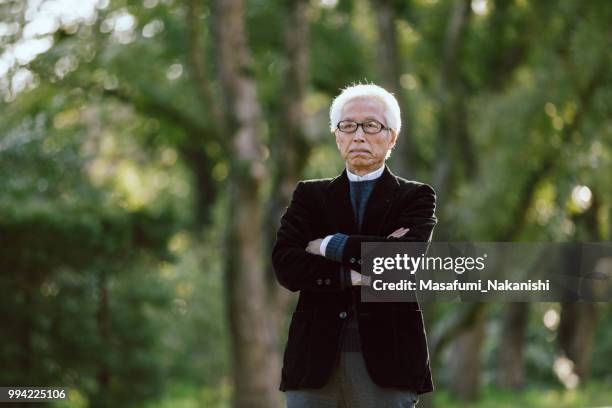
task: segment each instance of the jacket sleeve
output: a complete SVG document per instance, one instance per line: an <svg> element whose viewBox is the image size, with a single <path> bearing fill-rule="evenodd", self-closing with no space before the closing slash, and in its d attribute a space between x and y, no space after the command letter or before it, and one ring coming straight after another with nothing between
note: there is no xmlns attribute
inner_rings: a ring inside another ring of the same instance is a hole
<svg viewBox="0 0 612 408"><path fill-rule="evenodd" d="M314 235L313 226L316 221L309 209L308 200L313 198L308 196L308 189L305 182L299 182L294 193L290 204L281 219L281 223L272 252L272 263L277 279L282 286L294 292L300 290L327 292L343 290L347 287L346 274L341 273L341 264L323 257L306 252L305 248L310 240L315 239Z"/></svg>
<svg viewBox="0 0 612 408"><path fill-rule="evenodd" d="M401 227L409 228L409 231L401 237L397 238L388 238L384 236L366 235L349 235L344 246L341 263L345 266L361 273L361 242L424 242L426 250L431 240L432 233L437 221L435 214L436 202L436 195L432 187L426 184L422 184L406 197L401 199L400 206L403 207L399 216L392 220L389 232L392 232Z"/></svg>

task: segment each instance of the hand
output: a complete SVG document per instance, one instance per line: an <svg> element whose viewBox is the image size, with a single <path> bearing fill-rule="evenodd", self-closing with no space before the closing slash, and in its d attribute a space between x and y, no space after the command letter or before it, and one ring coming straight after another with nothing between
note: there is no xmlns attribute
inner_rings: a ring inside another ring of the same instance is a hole
<svg viewBox="0 0 612 408"><path fill-rule="evenodd" d="M364 286L362 285L369 286L370 284L370 280L371 278L360 273L354 270L351 270L351 282L353 286Z"/></svg>
<svg viewBox="0 0 612 408"><path fill-rule="evenodd" d="M409 228L407 228L401 227L392 233L387 236L387 238L399 238L406 234L409 230Z"/></svg>
<svg viewBox="0 0 612 408"><path fill-rule="evenodd" d="M325 255L321 254L320 249L321 243L323 239L315 239L317 240L310 241L307 246L305 250L306 250L306 252L316 255L323 256Z"/></svg>

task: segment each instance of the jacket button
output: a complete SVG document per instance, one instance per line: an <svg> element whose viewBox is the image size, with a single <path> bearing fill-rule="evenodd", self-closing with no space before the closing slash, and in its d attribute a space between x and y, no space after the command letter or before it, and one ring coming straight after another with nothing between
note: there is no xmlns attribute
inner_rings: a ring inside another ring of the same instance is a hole
<svg viewBox="0 0 612 408"><path fill-rule="evenodd" d="M356 259L353 257L351 258L350 259L350 263L355 263Z"/></svg>
<svg viewBox="0 0 612 408"><path fill-rule="evenodd" d="M316 280L316 283L319 285L321 285L323 281L322 280L321 278L320 278Z"/></svg>
<svg viewBox="0 0 612 408"><path fill-rule="evenodd" d="M345 311L341 311L343 312L340 312L339 316L341 319L345 319L347 317L347 313Z"/></svg>
<svg viewBox="0 0 612 408"><path fill-rule="evenodd" d="M328 285L332 284L331 283L331 279L330 278L326 278L325 280L325 284Z"/></svg>

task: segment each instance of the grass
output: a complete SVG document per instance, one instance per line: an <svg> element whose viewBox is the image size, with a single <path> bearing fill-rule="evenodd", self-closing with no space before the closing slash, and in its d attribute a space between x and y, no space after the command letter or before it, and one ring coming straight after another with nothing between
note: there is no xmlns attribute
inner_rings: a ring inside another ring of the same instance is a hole
<svg viewBox="0 0 612 408"><path fill-rule="evenodd" d="M612 408L612 385L601 382L593 382L578 390L568 390L558 387L529 387L519 392L500 390L493 387L486 387L482 389L478 400L467 402L458 401L449 391L438 388L433 396L434 400L434 407L453 408L593 408ZM165 395L159 401L143 403L142 408L231 408L231 385L226 383L218 388L200 387L192 385L176 384L168 386ZM87 406L86 401L79 399L53 404L54 408L74 408Z"/></svg>
<svg viewBox="0 0 612 408"><path fill-rule="evenodd" d="M612 407L612 385L600 383L591 383L583 388L576 390L567 390L559 387L541 388L527 388L519 392L500 390L492 387L484 388L481 392L479 400L472 402L462 402L452 397L451 393L446 390L437 392L434 398L435 406L447 408L516 408L520 407L539 408L553 408Z"/></svg>

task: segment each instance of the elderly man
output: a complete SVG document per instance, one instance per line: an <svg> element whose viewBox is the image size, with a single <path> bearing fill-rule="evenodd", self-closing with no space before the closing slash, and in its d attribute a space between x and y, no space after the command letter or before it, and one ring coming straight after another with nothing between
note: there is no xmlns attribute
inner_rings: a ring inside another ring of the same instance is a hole
<svg viewBox="0 0 612 408"><path fill-rule="evenodd" d="M281 285L292 291L300 291L299 300L292 318L284 356L280 390L286 392L287 408L350 407L414 407L419 395L433 390L425 330L419 305L415 302L361 302L360 286L369 283L368 277L361 275L361 260L360 247L362 242L429 242L437 220L435 216L435 193L429 185L401 178L390 172L385 162L396 143L401 126L399 105L393 95L375 84L349 86L333 101L330 111L331 128L346 168L338 177L299 182L281 222L272 254L274 270Z"/></svg>

